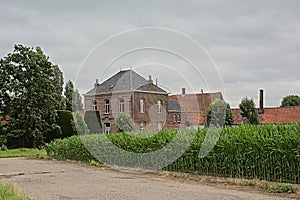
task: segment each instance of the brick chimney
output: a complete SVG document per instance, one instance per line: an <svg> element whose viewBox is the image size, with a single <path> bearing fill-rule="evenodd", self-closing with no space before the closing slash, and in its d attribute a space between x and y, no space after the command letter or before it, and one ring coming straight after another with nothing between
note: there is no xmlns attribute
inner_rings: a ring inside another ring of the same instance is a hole
<svg viewBox="0 0 300 200"><path fill-rule="evenodd" d="M148 86L148 90L151 91L153 90L153 81L151 75L149 75Z"/></svg>
<svg viewBox="0 0 300 200"><path fill-rule="evenodd" d="M99 83L99 79L96 79L96 82L94 83L94 87L96 87L100 85Z"/></svg>
<svg viewBox="0 0 300 200"><path fill-rule="evenodd" d="M186 93L186 88L182 88L182 95L185 95Z"/></svg>
<svg viewBox="0 0 300 200"><path fill-rule="evenodd" d="M259 114L263 114L264 112L264 91L265 90L261 89L259 91L259 107L258 112Z"/></svg>

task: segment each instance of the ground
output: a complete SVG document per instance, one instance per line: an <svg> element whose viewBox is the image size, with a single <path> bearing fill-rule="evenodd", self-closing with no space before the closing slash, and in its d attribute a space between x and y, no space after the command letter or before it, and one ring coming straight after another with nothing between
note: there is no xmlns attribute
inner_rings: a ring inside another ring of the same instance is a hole
<svg viewBox="0 0 300 200"><path fill-rule="evenodd" d="M181 199L196 200L239 200L282 200L298 197L287 195L277 195L260 192L256 190L239 190L227 188L223 188L219 186L209 186L191 181L186 181L179 179L169 178L160 174L151 173L143 171L132 171L125 169L112 169L104 167L93 167L82 164L58 161L54 160L44 160L20 158L0 158L0 182L7 183L31 199L36 200L63 200L67 199L82 200L88 200L109 199L114 200L118 199L127 200L142 199L146 200L161 199L168 199L177 200Z"/></svg>

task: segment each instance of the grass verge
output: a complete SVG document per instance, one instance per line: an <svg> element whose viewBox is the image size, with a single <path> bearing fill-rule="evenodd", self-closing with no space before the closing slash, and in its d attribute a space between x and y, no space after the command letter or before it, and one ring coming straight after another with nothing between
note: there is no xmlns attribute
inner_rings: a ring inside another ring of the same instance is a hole
<svg viewBox="0 0 300 200"><path fill-rule="evenodd" d="M20 157L42 157L47 155L46 151L45 150L33 149L25 148L21 148L19 149L15 149L1 150L0 153L0 158Z"/></svg>
<svg viewBox="0 0 300 200"><path fill-rule="evenodd" d="M0 200L28 200L28 199L19 194L18 193L18 192L14 190L10 187L4 184L0 183Z"/></svg>

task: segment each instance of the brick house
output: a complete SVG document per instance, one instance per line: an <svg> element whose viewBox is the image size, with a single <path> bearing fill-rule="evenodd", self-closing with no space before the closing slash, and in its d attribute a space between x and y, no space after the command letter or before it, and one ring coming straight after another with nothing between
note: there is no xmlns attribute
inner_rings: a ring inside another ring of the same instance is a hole
<svg viewBox="0 0 300 200"><path fill-rule="evenodd" d="M175 102L169 104L168 93L157 85L153 83L151 76L147 80L132 70L124 70L119 72L100 84L97 79L94 87L84 95L84 102L85 110L99 110L102 124L105 133L116 132L117 128L116 119L121 111L123 112L132 120L135 130L146 131L154 131L171 128L177 128L184 127L184 120L181 116L181 110ZM170 113L174 114L178 117L174 123L174 121L170 122Z"/></svg>

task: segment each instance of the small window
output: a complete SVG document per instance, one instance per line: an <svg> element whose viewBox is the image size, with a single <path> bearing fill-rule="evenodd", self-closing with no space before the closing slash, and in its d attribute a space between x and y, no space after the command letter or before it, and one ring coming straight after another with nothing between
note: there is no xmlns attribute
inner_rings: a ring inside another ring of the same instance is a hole
<svg viewBox="0 0 300 200"><path fill-rule="evenodd" d="M162 113L162 102L163 101L159 100L157 102L158 109L158 113Z"/></svg>
<svg viewBox="0 0 300 200"><path fill-rule="evenodd" d="M173 114L173 122L177 122L177 115L175 114Z"/></svg>
<svg viewBox="0 0 300 200"><path fill-rule="evenodd" d="M119 112L125 112L125 110L124 99L119 99Z"/></svg>
<svg viewBox="0 0 300 200"><path fill-rule="evenodd" d="M145 100L144 99L140 99L140 113L145 113Z"/></svg>
<svg viewBox="0 0 300 200"><path fill-rule="evenodd" d="M110 104L109 100L105 100L105 114L109 114L110 112Z"/></svg>
<svg viewBox="0 0 300 200"><path fill-rule="evenodd" d="M140 132L144 132L145 130L145 122L140 122Z"/></svg>
<svg viewBox="0 0 300 200"><path fill-rule="evenodd" d="M93 111L97 110L97 102L98 101L94 100L91 102L92 106L92 110L95 110Z"/></svg>
<svg viewBox="0 0 300 200"><path fill-rule="evenodd" d="M177 116L177 122L181 122L181 115L179 113Z"/></svg>
<svg viewBox="0 0 300 200"><path fill-rule="evenodd" d="M158 131L161 131L163 128L163 123L162 122L158 122Z"/></svg>

